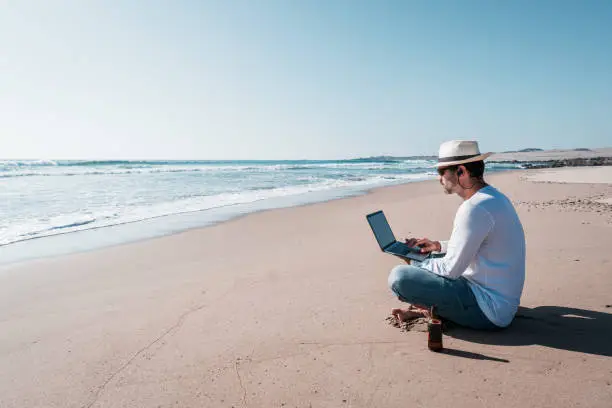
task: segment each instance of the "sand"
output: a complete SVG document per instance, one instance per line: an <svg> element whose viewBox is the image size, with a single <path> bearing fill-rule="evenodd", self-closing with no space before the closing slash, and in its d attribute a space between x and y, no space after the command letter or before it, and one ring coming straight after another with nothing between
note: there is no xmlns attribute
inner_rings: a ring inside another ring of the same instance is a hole
<svg viewBox="0 0 612 408"><path fill-rule="evenodd" d="M364 217L370 211L384 209L397 235L447 238L460 198L443 194L438 183L430 181L378 189L368 195L307 206L258 213L212 227L127 245L2 267L0 273L0 407L434 407L438 406L553 407L578 406L609 407L612 400L612 257L608 248L612 239L611 207L590 204L612 194L612 185L534 182L525 178L536 170L494 174L488 179L514 201L525 228L528 248L527 277L520 315L509 329L494 334L454 328L444 337L445 353L434 353L427 350L426 332L400 330L385 322L392 308L402 306L386 287L387 272L399 261L379 251Z"/></svg>
<svg viewBox="0 0 612 408"><path fill-rule="evenodd" d="M572 184L579 183L585 183L612 184L612 166L606 166L602 167L589 167L545 169L528 173L522 178L533 182L556 183L568 183ZM555 202L566 208L574 208L584 210L588 209L592 211L608 213L612 206L612 194L601 193L593 195L585 199L582 199L570 196L566 199Z"/></svg>
<svg viewBox="0 0 612 408"><path fill-rule="evenodd" d="M550 169L545 169L525 175L525 178L531 181L566 183L595 183L612 184L612 166L603 166L601 167L580 167L576 168L570 167Z"/></svg>

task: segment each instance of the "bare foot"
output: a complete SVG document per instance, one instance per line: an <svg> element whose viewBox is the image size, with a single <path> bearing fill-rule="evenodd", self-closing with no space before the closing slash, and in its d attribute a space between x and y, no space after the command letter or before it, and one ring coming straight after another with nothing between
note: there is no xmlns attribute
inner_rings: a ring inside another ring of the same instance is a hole
<svg viewBox="0 0 612 408"><path fill-rule="evenodd" d="M392 310L391 313L399 322L406 322L410 320L422 317L427 317L427 309L421 309L411 306L406 309L401 309L397 308Z"/></svg>

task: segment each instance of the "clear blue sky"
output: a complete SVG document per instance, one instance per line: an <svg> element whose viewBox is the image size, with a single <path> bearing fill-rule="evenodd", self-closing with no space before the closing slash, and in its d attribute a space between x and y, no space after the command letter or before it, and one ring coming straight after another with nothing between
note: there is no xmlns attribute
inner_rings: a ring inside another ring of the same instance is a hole
<svg viewBox="0 0 612 408"><path fill-rule="evenodd" d="M0 9L0 157L11 158L323 159L381 155L435 154L441 141L449 139L478 139L483 150L498 151L528 147L557 148L612 146L612 1L305 1L290 0L268 1L119 1L23 1L4 2Z"/></svg>

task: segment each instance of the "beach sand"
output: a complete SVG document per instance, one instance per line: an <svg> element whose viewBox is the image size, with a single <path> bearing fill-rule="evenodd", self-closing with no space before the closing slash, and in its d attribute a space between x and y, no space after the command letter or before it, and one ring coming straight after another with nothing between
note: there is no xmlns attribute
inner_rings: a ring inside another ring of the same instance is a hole
<svg viewBox="0 0 612 408"><path fill-rule="evenodd" d="M549 169L545 169L525 175L525 179L533 181L563 183L597 183L612 184L612 166L604 166L602 167L587 167L575 168L569 167Z"/></svg>
<svg viewBox="0 0 612 408"><path fill-rule="evenodd" d="M612 228L612 206L601 202L612 195L612 179L604 183L556 183L529 180L546 169L493 174L487 180L513 199L527 233L527 275L521 310L512 327L492 334L454 328L444 338L444 353L428 352L426 332L403 332L385 322L390 310L402 304L387 290L387 274L399 260L379 251L364 215L384 208L396 235L447 239L460 198L444 195L436 180L378 189L367 195L306 206L256 213L215 226L132 244L1 267L0 276L0 407L442 407L523 407L610 406L612 399ZM609 168L563 169L566 180L588 170L609 172Z"/></svg>

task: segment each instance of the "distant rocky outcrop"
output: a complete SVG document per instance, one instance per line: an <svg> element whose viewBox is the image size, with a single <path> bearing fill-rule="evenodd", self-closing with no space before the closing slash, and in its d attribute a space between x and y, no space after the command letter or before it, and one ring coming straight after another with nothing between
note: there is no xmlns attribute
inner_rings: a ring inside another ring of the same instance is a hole
<svg viewBox="0 0 612 408"><path fill-rule="evenodd" d="M496 153L491 156L489 162L496 163L521 163L527 168L557 167L572 166L594 166L611 165L610 161L612 157L612 148L593 148L557 149L545 150L530 148L511 153Z"/></svg>
<svg viewBox="0 0 612 408"><path fill-rule="evenodd" d="M525 148L525 149L509 151L502 152L505 153L518 153L535 152L540 152L545 150L538 148Z"/></svg>
<svg viewBox="0 0 612 408"><path fill-rule="evenodd" d="M523 167L528 169L539 168L548 168L588 166L603 166L612 165L612 157L590 157L588 158L577 158L554 160L541 161L537 162L529 163L523 163Z"/></svg>

